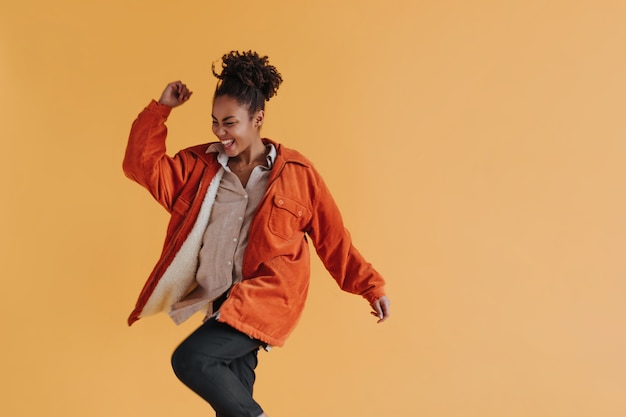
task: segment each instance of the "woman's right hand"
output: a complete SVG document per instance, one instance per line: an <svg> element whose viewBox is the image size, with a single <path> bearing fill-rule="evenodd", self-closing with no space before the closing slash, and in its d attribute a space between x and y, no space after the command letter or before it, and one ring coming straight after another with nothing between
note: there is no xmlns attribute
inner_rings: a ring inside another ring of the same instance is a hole
<svg viewBox="0 0 626 417"><path fill-rule="evenodd" d="M162 94L160 100L159 98L159 103L172 107L176 107L186 102L190 98L193 93L187 88L187 86L180 81L176 81L168 84Z"/></svg>

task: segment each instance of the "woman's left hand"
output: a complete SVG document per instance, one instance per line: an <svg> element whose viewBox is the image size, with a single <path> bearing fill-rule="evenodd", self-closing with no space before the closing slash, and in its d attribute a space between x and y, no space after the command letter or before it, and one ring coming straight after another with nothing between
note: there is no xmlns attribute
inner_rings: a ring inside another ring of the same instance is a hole
<svg viewBox="0 0 626 417"><path fill-rule="evenodd" d="M370 305L374 311L371 312L371 314L379 319L377 323L383 322L389 317L390 313L390 302L387 296L382 296Z"/></svg>

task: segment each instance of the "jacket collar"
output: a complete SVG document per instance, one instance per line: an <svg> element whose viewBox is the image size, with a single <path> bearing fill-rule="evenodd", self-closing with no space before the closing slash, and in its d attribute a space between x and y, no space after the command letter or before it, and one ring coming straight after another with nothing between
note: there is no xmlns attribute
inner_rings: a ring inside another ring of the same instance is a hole
<svg viewBox="0 0 626 417"><path fill-rule="evenodd" d="M276 157L274 163L274 168L282 168L283 165L287 163L296 163L308 167L312 165L308 159L298 152L292 149L286 147L268 138L262 138L263 142L266 144L273 144L276 150ZM213 163L217 158L218 153L217 148L212 145L221 143L219 142L211 142L189 148L188 150L199 158L207 163Z"/></svg>

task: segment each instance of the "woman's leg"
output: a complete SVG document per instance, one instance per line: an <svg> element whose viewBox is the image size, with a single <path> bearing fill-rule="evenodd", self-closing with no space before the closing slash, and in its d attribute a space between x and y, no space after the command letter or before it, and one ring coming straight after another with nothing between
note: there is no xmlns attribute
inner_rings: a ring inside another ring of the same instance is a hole
<svg viewBox="0 0 626 417"><path fill-rule="evenodd" d="M257 363L257 352L262 342L255 340L225 324L210 319L187 338L175 351L172 357L172 365L175 373L182 382L199 395L213 407L219 417L257 417L263 414L263 410L252 398L252 386L254 382L254 369Z"/></svg>
<svg viewBox="0 0 626 417"><path fill-rule="evenodd" d="M242 357L234 360L229 366L230 369L237 378L242 384L251 397L253 394L253 386L255 379L255 370L257 363L257 357L258 349L253 352ZM216 417L229 417L229 414L221 414L216 412Z"/></svg>
<svg viewBox="0 0 626 417"><path fill-rule="evenodd" d="M230 369L241 383L242 383L251 396L253 395L253 386L256 377L255 370L258 363L258 348L251 353L232 361L229 366Z"/></svg>

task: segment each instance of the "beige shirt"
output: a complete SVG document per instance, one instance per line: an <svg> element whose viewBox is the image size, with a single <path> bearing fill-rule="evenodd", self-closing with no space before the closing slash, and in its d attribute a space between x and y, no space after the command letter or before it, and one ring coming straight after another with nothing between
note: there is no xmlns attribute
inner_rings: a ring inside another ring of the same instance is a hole
<svg viewBox="0 0 626 417"><path fill-rule="evenodd" d="M225 172L221 180L208 224L203 236L202 245L198 255L199 265L196 274L196 288L172 307L170 314L173 318L184 320L198 311L208 308L208 315L213 314L211 302L224 293L234 284L242 280L242 266L244 253L248 243L248 234L253 215L266 190L272 166L276 156L276 148L271 144L267 145L269 149L266 166L255 166L245 188L239 179L228 167L229 158L224 152L221 143L214 143L209 146L206 153L218 151L218 161Z"/></svg>

